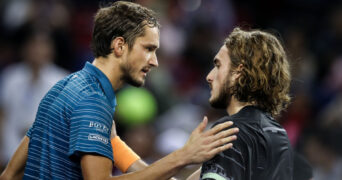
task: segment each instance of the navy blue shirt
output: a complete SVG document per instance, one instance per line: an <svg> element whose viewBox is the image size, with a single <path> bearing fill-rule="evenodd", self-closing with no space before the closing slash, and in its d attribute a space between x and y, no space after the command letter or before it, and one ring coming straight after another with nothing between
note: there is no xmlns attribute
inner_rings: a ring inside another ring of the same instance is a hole
<svg viewBox="0 0 342 180"><path fill-rule="evenodd" d="M108 78L98 69L90 63L86 63L85 67L81 70L68 76L64 79L55 84L42 100L39 106L35 121L26 135L30 138L28 156L23 179L83 179L80 164L80 158L83 153L94 153L108 158L113 161L112 150L110 139L111 130L116 103L114 91Z"/></svg>

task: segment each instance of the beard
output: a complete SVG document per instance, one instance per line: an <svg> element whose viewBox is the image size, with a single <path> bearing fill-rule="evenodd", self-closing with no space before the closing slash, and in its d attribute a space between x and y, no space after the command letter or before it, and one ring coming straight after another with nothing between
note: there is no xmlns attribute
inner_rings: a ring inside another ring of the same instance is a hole
<svg viewBox="0 0 342 180"><path fill-rule="evenodd" d="M140 87L144 85L144 80L140 80L137 78L133 76L134 72L134 70L131 65L127 64L125 65L127 66L121 66L121 67L123 74L123 79L125 83L126 81L126 83L136 87Z"/></svg>
<svg viewBox="0 0 342 180"><path fill-rule="evenodd" d="M227 77L225 82L221 87L218 93L218 96L214 98L209 100L209 102L213 108L224 109L228 107L229 106L232 95L232 87L231 82L228 77Z"/></svg>

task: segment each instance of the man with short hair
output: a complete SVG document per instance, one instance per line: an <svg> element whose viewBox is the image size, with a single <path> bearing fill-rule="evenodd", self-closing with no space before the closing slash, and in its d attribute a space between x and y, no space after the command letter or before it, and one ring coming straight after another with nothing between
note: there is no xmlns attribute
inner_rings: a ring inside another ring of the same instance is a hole
<svg viewBox="0 0 342 180"><path fill-rule="evenodd" d="M110 140L111 132L115 138L115 125L111 131L114 112L116 104L115 92L126 83L136 86L140 86L144 84L147 73L154 67L158 66L156 51L159 47L159 25L152 11L137 4L119 1L108 7L102 8L97 12L95 19L92 43L92 48L95 58L92 64L87 63L83 69L68 76L54 85L41 101L35 121L2 175L0 179L98 179L138 179L142 180L167 179L171 177L186 165L204 162L223 150L231 149L232 143L229 143L237 137L231 135L237 132L237 128L221 131L230 126L231 122L224 123L208 131L204 131L207 121L206 117L192 133L185 146L147 167L139 158L134 158L134 153L119 140ZM111 177L113 162L120 167L123 161L127 170L126 158L135 160L127 166L138 166L133 170L143 170L115 177ZM125 149L116 156L116 151L122 151L121 147Z"/></svg>
<svg viewBox="0 0 342 180"><path fill-rule="evenodd" d="M224 108L229 115L218 120L213 127L225 122L230 121L234 121L234 126L239 128L239 132L232 148L220 153L202 165L201 172L197 171L190 179L217 180L291 180L293 175L293 152L286 131L274 119L282 110L286 108L290 100L289 94L290 81L291 79L288 61L283 47L277 38L269 33L257 30L249 31L244 31L239 28L235 28L226 40L214 59L214 67L208 75L207 80L211 89L211 96L209 100L210 104L216 108Z"/></svg>

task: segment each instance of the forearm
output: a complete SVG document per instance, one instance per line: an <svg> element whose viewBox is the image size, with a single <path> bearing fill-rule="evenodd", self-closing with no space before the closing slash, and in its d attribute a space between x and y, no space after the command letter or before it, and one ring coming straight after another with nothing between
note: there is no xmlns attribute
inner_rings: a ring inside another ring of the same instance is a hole
<svg viewBox="0 0 342 180"><path fill-rule="evenodd" d="M10 161L4 171L1 175L1 180L12 179L10 180L22 179L27 158L28 149L29 139L26 135L21 142L20 146L18 148Z"/></svg>
<svg viewBox="0 0 342 180"><path fill-rule="evenodd" d="M143 161L143 160L140 159L136 161L128 168L127 173L138 171L146 168L147 166L148 168L148 164Z"/></svg>
<svg viewBox="0 0 342 180"><path fill-rule="evenodd" d="M174 175L182 168L189 163L183 158L185 155L183 151L184 150L178 150L159 160L147 167L142 170L137 171L133 173L129 173L121 176L110 178L113 180L138 179L143 180L153 180L168 179L172 177Z"/></svg>
<svg viewBox="0 0 342 180"><path fill-rule="evenodd" d="M140 159L135 162L128 168L127 173L133 172L137 171L142 170L148 167L148 166L149 165L142 160ZM168 180L177 180L177 179L173 177Z"/></svg>
<svg viewBox="0 0 342 180"><path fill-rule="evenodd" d="M201 168L198 169L185 180L199 180L201 171Z"/></svg>

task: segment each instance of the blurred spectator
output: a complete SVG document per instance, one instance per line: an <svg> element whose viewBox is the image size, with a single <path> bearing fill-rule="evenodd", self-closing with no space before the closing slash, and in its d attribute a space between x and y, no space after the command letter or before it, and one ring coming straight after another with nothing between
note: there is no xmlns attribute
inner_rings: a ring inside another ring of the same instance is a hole
<svg viewBox="0 0 342 180"><path fill-rule="evenodd" d="M155 143L156 133L154 128L150 125L146 124L147 125L142 125L133 127L128 129L123 135L123 139L127 144L129 146L146 162L151 163L157 160L163 156L158 156L158 154L155 149Z"/></svg>
<svg viewBox="0 0 342 180"><path fill-rule="evenodd" d="M342 130L342 56L339 56L333 61L329 72L324 82L325 88L329 89L331 93L332 91L333 96L332 100L324 107L319 115L319 119L320 119L319 125L321 125L326 128L333 127L338 127Z"/></svg>
<svg viewBox="0 0 342 180"><path fill-rule="evenodd" d="M303 150L309 161L312 165L314 170L313 173L314 180L342 180L342 158L337 149L336 145L341 144L339 137L340 133L331 129L317 129L311 132L310 132L304 145Z"/></svg>
<svg viewBox="0 0 342 180"><path fill-rule="evenodd" d="M157 149L161 154L165 155L171 153L171 152L180 148L185 144L191 132L191 129L195 127L203 118L203 110L200 106L185 102L179 103L168 110L163 115L159 117L157 127L160 133L157 137L156 141Z"/></svg>
<svg viewBox="0 0 342 180"><path fill-rule="evenodd" d="M294 174L293 180L312 180L313 176L313 171L311 166L307 160L301 155L299 153L295 152L294 155L294 169L293 176Z"/></svg>
<svg viewBox="0 0 342 180"><path fill-rule="evenodd" d="M14 152L17 146L26 133L28 129L33 123L37 110L40 101L47 92L57 81L62 79L67 73L66 71L58 67L53 64L54 56L54 48L53 43L48 34L41 32L34 32L25 40L22 47L19 51L23 60L22 62L8 67L4 70L1 77L0 94L0 104L3 114L3 122L1 128L1 136L2 140L1 153L2 163L6 163L10 158Z"/></svg>

